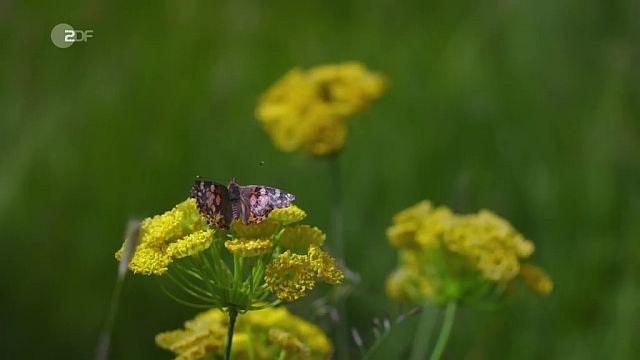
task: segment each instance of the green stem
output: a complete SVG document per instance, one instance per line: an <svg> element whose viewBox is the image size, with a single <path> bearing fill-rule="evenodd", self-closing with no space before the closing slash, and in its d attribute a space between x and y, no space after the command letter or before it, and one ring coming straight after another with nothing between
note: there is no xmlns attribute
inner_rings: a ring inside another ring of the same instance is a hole
<svg viewBox="0 0 640 360"><path fill-rule="evenodd" d="M346 263L344 256L343 227L343 216L342 193L341 175L340 166L339 155L335 154L329 159L330 165L331 196L332 202L332 229L333 245L336 257Z"/></svg>
<svg viewBox="0 0 640 360"><path fill-rule="evenodd" d="M282 349L279 354L278 358L276 359L280 360L284 360L286 356L286 350L284 349Z"/></svg>
<svg viewBox="0 0 640 360"><path fill-rule="evenodd" d="M414 340L410 358L412 360L417 360L426 359L427 355L428 347L437 317L437 311L430 311L424 306L420 317Z"/></svg>
<svg viewBox="0 0 640 360"><path fill-rule="evenodd" d="M433 360L439 360L445 348L455 319L455 315L457 304L453 301L447 304L443 323L438 339L433 352L430 359Z"/></svg>
<svg viewBox="0 0 640 360"><path fill-rule="evenodd" d="M228 309L229 313L229 321L226 341L225 360L231 360L231 352L234 329L238 313L236 307L231 307Z"/></svg>
<svg viewBox="0 0 640 360"><path fill-rule="evenodd" d="M376 338L375 342L373 343L367 352L363 355L362 359L364 360L371 359L373 355L374 355L378 348L381 344L388 336L390 332L386 332Z"/></svg>
<svg viewBox="0 0 640 360"><path fill-rule="evenodd" d="M129 264L137 246L140 228L140 221L133 220L129 222L125 236L125 240L122 257L118 266L118 272L115 285L110 302L107 318L101 331L98 342L95 359L98 360L108 359L110 350L112 332L116 314L117 314L123 286Z"/></svg>

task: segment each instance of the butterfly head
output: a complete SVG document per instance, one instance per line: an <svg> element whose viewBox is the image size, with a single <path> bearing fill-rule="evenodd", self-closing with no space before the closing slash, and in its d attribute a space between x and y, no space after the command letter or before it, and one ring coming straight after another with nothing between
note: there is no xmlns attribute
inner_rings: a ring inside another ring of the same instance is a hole
<svg viewBox="0 0 640 360"><path fill-rule="evenodd" d="M229 200L233 201L236 200L240 199L240 189L237 183L235 178L232 178L228 184L227 189L228 187L229 195Z"/></svg>

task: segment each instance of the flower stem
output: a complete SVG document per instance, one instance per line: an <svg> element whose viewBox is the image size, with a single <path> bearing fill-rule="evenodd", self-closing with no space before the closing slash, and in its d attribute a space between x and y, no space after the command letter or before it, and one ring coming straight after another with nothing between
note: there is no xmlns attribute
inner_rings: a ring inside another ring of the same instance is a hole
<svg viewBox="0 0 640 360"><path fill-rule="evenodd" d="M332 229L333 245L336 257L344 262L343 224L343 216L342 193L341 176L339 156L340 155L336 154L329 159L331 188L330 198L332 199Z"/></svg>
<svg viewBox="0 0 640 360"><path fill-rule="evenodd" d="M433 360L439 360L445 348L455 319L455 314L457 305L453 300L447 304L443 323L438 339L433 352L430 359Z"/></svg>
<svg viewBox="0 0 640 360"><path fill-rule="evenodd" d="M229 311L229 321L227 334L225 354L225 360L230 360L231 356L231 352L234 329L238 312L235 307L230 307L228 311Z"/></svg>
<svg viewBox="0 0 640 360"><path fill-rule="evenodd" d="M424 306L420 317L414 340L410 358L412 360L417 360L426 359L427 355L428 347L437 317L437 311L430 311Z"/></svg>
<svg viewBox="0 0 640 360"><path fill-rule="evenodd" d="M279 354L278 358L276 359L280 360L284 360L286 357L286 350L284 349L282 349Z"/></svg>
<svg viewBox="0 0 640 360"><path fill-rule="evenodd" d="M120 300L123 285L129 264L137 246L140 229L140 221L133 220L129 222L126 232L123 255L120 261L115 286L113 290L107 317L99 338L95 358L97 360L105 360L109 358L112 331Z"/></svg>

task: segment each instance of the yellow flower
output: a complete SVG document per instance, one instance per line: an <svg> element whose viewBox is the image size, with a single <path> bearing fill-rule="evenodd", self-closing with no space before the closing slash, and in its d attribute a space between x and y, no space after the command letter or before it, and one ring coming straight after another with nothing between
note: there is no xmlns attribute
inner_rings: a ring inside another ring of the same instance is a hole
<svg viewBox="0 0 640 360"><path fill-rule="evenodd" d="M129 269L135 273L147 275L163 275L167 270L169 265L172 261L172 259L159 249L151 247L138 247L129 265ZM122 248L116 254L116 259L120 261L122 254Z"/></svg>
<svg viewBox="0 0 640 360"><path fill-rule="evenodd" d="M391 226L387 229L386 234L390 242L393 246L400 247L414 247L418 245L416 241L416 232L420 224L413 222L401 222Z"/></svg>
<svg viewBox="0 0 640 360"><path fill-rule="evenodd" d="M541 271L535 271L528 265L522 265L521 261L530 257L534 250L534 245L515 229L509 222L486 209L472 215L459 215L444 207L432 208L429 202L424 201L395 215L391 226L387 230L387 235L392 245L400 248L400 259L399 268L387 279L387 292L393 299L406 300L420 304L428 300L440 303L481 292L486 292L487 283L504 288L519 275L523 277L529 286L542 293L551 289L552 285L551 280Z"/></svg>
<svg viewBox="0 0 640 360"><path fill-rule="evenodd" d="M370 102L380 96L386 87L386 82L383 76L379 74L369 72L362 63L354 62L348 62L340 64L334 64L318 66L309 70L308 73L310 79L315 85L319 97L323 101L330 104L334 111L342 115L347 116L351 115L359 111Z"/></svg>
<svg viewBox="0 0 640 360"><path fill-rule="evenodd" d="M222 351L225 343L225 338L228 318L220 311L214 311L212 310L199 314L192 320L185 322L185 328L161 333L156 336L155 340L157 345L173 352L177 355L176 359L201 359L209 353Z"/></svg>
<svg viewBox="0 0 640 360"><path fill-rule="evenodd" d="M208 231L206 222L200 214L194 199L188 199L164 214L145 219L141 223L138 245L129 265L129 267L133 272L148 275L160 275L166 272L169 264L175 259L196 253L208 247L211 241L212 232ZM115 255L116 259L120 260L123 252L122 247Z"/></svg>
<svg viewBox="0 0 640 360"><path fill-rule="evenodd" d="M294 335L285 331L276 328L268 329L268 340L278 345L283 349L290 353L294 354L298 354L305 358L309 356L311 350Z"/></svg>
<svg viewBox="0 0 640 360"><path fill-rule="evenodd" d="M265 274L265 281L278 298L285 301L293 301L303 296L315 287L316 279L319 278L325 282L333 285L341 283L344 278L343 272L336 266L336 260L316 245L310 245L306 255L296 254L288 250L284 253L280 255L267 266Z"/></svg>
<svg viewBox="0 0 640 360"><path fill-rule="evenodd" d="M265 280L271 290L279 299L290 302L296 300L305 295L315 287L316 273L312 267L308 256L304 255L294 254L288 250L276 258L267 266L265 273Z"/></svg>
<svg viewBox="0 0 640 360"><path fill-rule="evenodd" d="M304 358L315 359L327 359L332 350L332 344L320 328L292 314L285 307L279 307L253 311L239 315L236 325L232 350L232 359L252 359L263 360L276 358L282 349L286 350L286 359ZM197 315L195 319L185 322L185 328L162 333L156 336L156 342L160 347L171 351L176 354L178 359L200 359L208 357L222 356L228 321L227 315L218 309L212 309Z"/></svg>
<svg viewBox="0 0 640 360"><path fill-rule="evenodd" d="M407 296L405 289L407 283L408 271L402 268L400 268L393 271L387 278L385 283L386 287L386 291L389 297L397 301L405 302L406 301L410 301L411 297Z"/></svg>
<svg viewBox="0 0 640 360"><path fill-rule="evenodd" d="M285 248L300 251L306 253L307 249L312 245L321 246L326 239L326 235L321 230L316 227L312 227L308 225L299 225L292 227L286 227L280 236L279 240L279 244Z"/></svg>
<svg viewBox="0 0 640 360"><path fill-rule="evenodd" d="M309 249L308 256L312 266L316 272L318 277L322 279L326 283L334 285L342 282L344 278L344 274L336 265L336 260L317 246L313 244Z"/></svg>
<svg viewBox="0 0 640 360"><path fill-rule="evenodd" d="M477 214L473 215L459 216L453 225L442 234L443 242L449 250L463 256L476 266L490 280L498 282L505 282L514 278L519 273L519 258L527 258L533 251L533 244L528 241L505 220L487 210L483 210Z"/></svg>
<svg viewBox="0 0 640 360"><path fill-rule="evenodd" d="M393 222L396 224L408 222L416 223L422 221L423 217L429 214L432 210L432 206L430 202L425 199L417 204L410 207L399 212L393 216Z"/></svg>
<svg viewBox="0 0 640 360"><path fill-rule="evenodd" d="M347 126L343 119L335 116L326 116L324 117L319 117L314 123L313 131L307 135L307 140L302 148L313 155L320 156L328 155L342 148L346 140L348 131Z"/></svg>
<svg viewBox="0 0 640 360"><path fill-rule="evenodd" d="M439 246L441 237L445 232L451 230L457 217L451 212L451 210L445 207L438 207L424 216L422 221L416 234L416 240L422 247L431 248Z"/></svg>
<svg viewBox="0 0 640 360"><path fill-rule="evenodd" d="M265 92L259 101L256 110L256 116L271 137L275 146L284 151L289 152L303 149L314 155L323 156L339 150L345 142L347 131L345 119L359 111L369 103L380 96L385 89L386 83L383 76L368 71L362 64L354 62L340 64L324 65L304 71L297 68L292 70Z"/></svg>
<svg viewBox="0 0 640 360"><path fill-rule="evenodd" d="M263 221L256 224L245 224L239 220L234 220L231 225L231 229L235 236L239 237L250 238L268 238L276 234L280 228L280 224L272 220L267 219Z"/></svg>
<svg viewBox="0 0 640 360"><path fill-rule="evenodd" d="M265 254L270 253L273 247L273 243L270 239L248 238L238 238L240 239L227 240L224 244L228 251L236 255L243 257L250 257L257 256Z"/></svg>
<svg viewBox="0 0 640 360"><path fill-rule="evenodd" d="M386 281L386 291L390 298L400 302L414 302L422 304L429 299L434 299L435 294L432 287L429 283L427 277L419 276L416 271L405 267L402 267L392 272Z"/></svg>
<svg viewBox="0 0 640 360"><path fill-rule="evenodd" d="M549 276L539 267L534 265L528 264L522 264L520 268L520 274L528 287L539 294L546 295L553 291L553 283Z"/></svg>
<svg viewBox="0 0 640 360"><path fill-rule="evenodd" d="M177 259L193 255L209 247L213 239L213 231L209 229L210 230L202 230L191 234L168 245L166 251L167 255L173 259Z"/></svg>
<svg viewBox="0 0 640 360"><path fill-rule="evenodd" d="M278 208L271 211L268 216L269 220L280 223L286 225L293 223L298 222L302 220L306 217L306 213L301 209L295 205L291 205L284 208Z"/></svg>

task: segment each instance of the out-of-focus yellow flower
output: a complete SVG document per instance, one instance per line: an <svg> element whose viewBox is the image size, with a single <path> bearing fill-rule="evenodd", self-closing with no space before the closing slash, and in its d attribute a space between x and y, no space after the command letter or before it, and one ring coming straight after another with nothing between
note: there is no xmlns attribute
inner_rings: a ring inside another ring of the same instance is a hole
<svg viewBox="0 0 640 360"><path fill-rule="evenodd" d="M310 353L310 349L303 343L294 335L285 331L278 329L268 329L268 337L269 341L279 345L282 349L291 354L296 354L302 357L307 358Z"/></svg>
<svg viewBox="0 0 640 360"><path fill-rule="evenodd" d="M238 238L240 239L226 240L225 245L226 249L233 254L237 255L241 257L250 257L262 255L270 253L273 247L273 243L270 239L248 238Z"/></svg>
<svg viewBox="0 0 640 360"><path fill-rule="evenodd" d="M277 307L254 311L239 315L233 340L232 355L233 359L247 359L252 358L260 360L277 358L284 349L285 359L327 359L332 350L332 345L330 341L320 328L290 313L283 307ZM228 321L226 314L219 310L213 309L200 314L196 318L185 323L185 328L162 333L156 336L156 343L161 347L175 353L178 359L201 359L207 357L222 355Z"/></svg>
<svg viewBox="0 0 640 360"><path fill-rule="evenodd" d="M526 285L534 291L540 294L547 295L553 291L553 282L547 274L539 267L534 265L528 264L522 264L520 268L520 273Z"/></svg>
<svg viewBox="0 0 640 360"><path fill-rule="evenodd" d="M320 117L319 115L317 120L313 122L313 130L308 133L306 140L303 146L304 150L309 153L318 156L328 155L342 148L347 139L348 130L346 122L338 116L334 116Z"/></svg>
<svg viewBox="0 0 640 360"><path fill-rule="evenodd" d="M430 201L424 200L418 203L403 210L399 212L393 216L393 224L410 223L420 223L426 215L428 215L433 209Z"/></svg>
<svg viewBox="0 0 640 360"><path fill-rule="evenodd" d="M312 68L308 71L308 76L316 88L317 96L325 103L330 104L333 111L341 115L348 116L353 114L359 111L369 103L375 99L380 97L386 86L386 81L382 75L368 71L364 65L358 62L348 62L340 64L323 65Z"/></svg>
<svg viewBox="0 0 640 360"><path fill-rule="evenodd" d="M425 299L434 298L433 288L429 283L427 277L419 276L417 272L406 267L400 267L391 273L386 281L386 290L389 296L397 301L406 302L415 302L415 299Z"/></svg>
<svg viewBox="0 0 640 360"><path fill-rule="evenodd" d="M211 310L198 315L193 319L185 322L185 328L181 329L164 332L157 335L155 339L157 345L173 352L177 355L175 359L188 360L192 360L201 359L209 353L213 353L221 351L224 346L226 332L226 328L228 319L222 311L217 311Z"/></svg>
<svg viewBox="0 0 640 360"><path fill-rule="evenodd" d="M149 275L160 275L166 272L169 264L175 259L193 254L206 248L210 244L212 232L208 231L206 222L198 211L195 199L188 199L164 214L143 220L141 224L140 236L136 250L128 267L134 272ZM123 252L123 247L115 255L116 259L120 260Z"/></svg>
<svg viewBox="0 0 640 360"><path fill-rule="evenodd" d="M286 225L301 221L306 217L306 212L295 205L293 205L283 208L278 208L271 211L268 216L269 220Z"/></svg>
<svg viewBox="0 0 640 360"><path fill-rule="evenodd" d="M276 147L287 152L302 150L318 156L328 155L342 148L347 134L346 118L358 112L373 100L379 97L386 87L386 81L382 75L368 71L363 65L357 62L317 66L306 71L296 68L290 71L263 94L256 109L256 116L271 137Z"/></svg>
<svg viewBox="0 0 640 360"><path fill-rule="evenodd" d="M393 225L388 228L386 232L388 238L392 245L399 247L414 247L419 245L416 241L416 232L419 226L419 223L406 222L402 222Z"/></svg>
<svg viewBox="0 0 640 360"><path fill-rule="evenodd" d="M477 267L488 279L498 282L505 282L514 278L519 273L519 259L528 257L533 253L534 245L519 233L505 220L487 210L482 210L476 215L457 216L456 221L448 223L448 228L442 233L442 239L447 248L451 251L460 254Z"/></svg>
<svg viewBox="0 0 640 360"><path fill-rule="evenodd" d="M552 290L551 280L539 269L523 263L534 252L534 245L515 229L506 220L487 210L482 210L476 214L466 215L455 214L449 209L445 207L432 208L429 202L424 201L395 215L392 224L387 230L387 235L392 245L399 248L400 254L399 268L387 279L387 292L392 298L422 304L426 301L440 303L476 298L487 292L487 286L505 288L520 275L535 290L540 293L548 293Z"/></svg>
<svg viewBox="0 0 640 360"><path fill-rule="evenodd" d="M424 247L438 247L440 244L440 239L443 234L450 229L451 229L456 218L455 214L448 208L444 207L437 207L425 215L419 223L419 229L416 233L416 241Z"/></svg>

